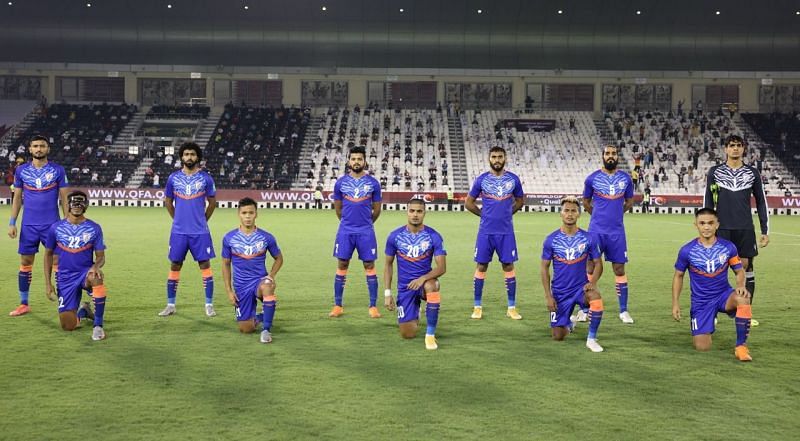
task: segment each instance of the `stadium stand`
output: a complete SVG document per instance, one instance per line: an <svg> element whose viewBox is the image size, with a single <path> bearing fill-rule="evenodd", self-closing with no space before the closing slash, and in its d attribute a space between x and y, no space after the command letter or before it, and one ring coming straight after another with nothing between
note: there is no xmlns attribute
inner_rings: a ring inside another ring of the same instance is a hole
<svg viewBox="0 0 800 441"><path fill-rule="evenodd" d="M447 119L440 110L430 109L408 110L371 105L363 109L357 106L345 109L329 108L315 136L304 180L303 188L310 189L319 187L324 190L332 190L336 179L346 173L349 149L355 146L365 146L370 172L381 184L383 190L396 191L420 191L433 190L444 191L452 181L450 174L452 160Z"/></svg>
<svg viewBox="0 0 800 441"><path fill-rule="evenodd" d="M122 128L137 110L135 105L85 104L81 105L61 104L54 104L38 113L37 117L27 129L17 135L8 148L4 147L0 150L0 155L12 163L20 155L27 157L27 140L36 133L50 138L51 150L50 158L63 166L72 185L89 186L123 186L126 178L139 164L139 156L123 153L111 153L109 147Z"/></svg>
<svg viewBox="0 0 800 441"><path fill-rule="evenodd" d="M211 137L204 148L203 166L213 177L218 188L230 188L289 189L293 180L299 176L299 153L310 117L310 109L237 106L227 104ZM166 178L180 166L177 146L173 154L166 154L159 149L151 167L153 176L158 175L161 182L165 182ZM146 179L142 182L143 186L153 185L150 180Z"/></svg>
<svg viewBox="0 0 800 441"><path fill-rule="evenodd" d="M511 110L465 110L460 116L465 148L467 167L470 183L481 173L488 171L488 150L497 144L507 150L506 168L519 176L525 191L529 193L548 193L552 192L577 194L583 191L583 183L587 175L599 167L600 161L597 150L600 140L590 112L542 112L535 114L526 114L525 118L555 120L555 129L549 132L523 131L502 126L501 120L512 120L520 117Z"/></svg>
<svg viewBox="0 0 800 441"><path fill-rule="evenodd" d="M771 154L779 158L788 170L782 176L780 171L770 171L764 172L771 183L778 187L778 191L775 195L791 196L800 194L800 186L796 185L800 177L800 113L750 114L743 114L742 117L769 148L763 150L762 155L767 158ZM759 164L762 168L769 164Z"/></svg>
<svg viewBox="0 0 800 441"><path fill-rule="evenodd" d="M774 158L766 157L762 144L757 137L749 136L728 113L679 113L656 111L615 111L604 113L605 121L611 134L611 142L619 146L622 154L626 157L629 170L636 170L639 177L637 188L640 192L648 185L656 192L664 194L688 194L699 195L704 193L705 175L710 167L723 162L725 158L723 144L728 135L740 135L751 145L744 162L753 164L762 163L767 170L776 166ZM764 188L768 195L778 195L778 186L771 182Z"/></svg>

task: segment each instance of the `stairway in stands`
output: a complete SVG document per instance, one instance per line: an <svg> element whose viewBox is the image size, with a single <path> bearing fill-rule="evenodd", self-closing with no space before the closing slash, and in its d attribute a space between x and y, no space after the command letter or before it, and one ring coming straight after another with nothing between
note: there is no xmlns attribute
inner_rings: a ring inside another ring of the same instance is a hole
<svg viewBox="0 0 800 441"><path fill-rule="evenodd" d="M617 145L617 143L612 132L604 119L599 119L595 118L593 121L596 128L598 136L601 142L597 150L597 159L598 169L602 164L602 148L606 145ZM626 171L629 173L633 169L632 162L633 158L631 157L631 163L628 162L627 154L631 151L626 149L619 152L619 156L618 169Z"/></svg>
<svg viewBox="0 0 800 441"><path fill-rule="evenodd" d="M306 129L302 147L298 159L300 166L300 173L298 178L292 182L291 190L306 190L305 183L307 174L311 169L310 163L312 155L316 142L317 134L325 122L327 116L324 112L321 114L314 113Z"/></svg>
<svg viewBox="0 0 800 441"><path fill-rule="evenodd" d="M130 145L139 145L138 137L136 135L143 123L147 112L149 108L140 108L120 132L110 148L110 152L127 152Z"/></svg>
<svg viewBox="0 0 800 441"><path fill-rule="evenodd" d="M224 111L224 107L213 107L210 111L208 117L200 121L194 135L194 140L201 148L205 149L205 147L212 137L222 115Z"/></svg>
<svg viewBox="0 0 800 441"><path fill-rule="evenodd" d="M466 160L463 131L462 132L461 123L458 117L448 116L448 132L450 143L450 150L452 157L449 162L451 167L450 174L454 191L465 192L469 191L470 185L468 179L468 175L466 167Z"/></svg>
<svg viewBox="0 0 800 441"><path fill-rule="evenodd" d="M771 171L767 172L768 175L777 174L783 178L787 188L794 194L800 194L800 184L797 179L795 174L790 171L786 165L775 153L772 148L765 148L763 150L765 158L761 158L770 165ZM738 112L732 120L735 126L741 130L744 134L745 141L749 144L753 143L754 141L763 145L769 146L769 143L764 141L741 116ZM770 194L770 196L782 196L782 194Z"/></svg>

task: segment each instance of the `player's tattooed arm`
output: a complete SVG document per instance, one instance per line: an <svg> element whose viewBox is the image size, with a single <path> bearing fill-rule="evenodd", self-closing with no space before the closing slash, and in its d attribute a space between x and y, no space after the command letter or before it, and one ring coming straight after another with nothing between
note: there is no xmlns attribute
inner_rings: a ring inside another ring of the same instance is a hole
<svg viewBox="0 0 800 441"><path fill-rule="evenodd" d="M472 213L479 217L481 216L481 208L479 208L476 204L476 198L469 195L466 197L465 204L465 208Z"/></svg>
<svg viewBox="0 0 800 441"><path fill-rule="evenodd" d="M205 215L206 221L210 220L211 217L216 208L216 197L208 197L207 199L208 203L205 211Z"/></svg>
<svg viewBox="0 0 800 441"><path fill-rule="evenodd" d="M171 218L174 219L175 213L174 199L170 197L166 196L165 199L165 207L167 210Z"/></svg>

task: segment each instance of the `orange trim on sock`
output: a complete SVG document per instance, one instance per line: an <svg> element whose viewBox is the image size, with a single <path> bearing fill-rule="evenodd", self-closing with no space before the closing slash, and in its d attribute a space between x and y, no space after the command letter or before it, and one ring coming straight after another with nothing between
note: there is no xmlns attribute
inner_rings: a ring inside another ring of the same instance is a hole
<svg viewBox="0 0 800 441"><path fill-rule="evenodd" d="M213 273L211 268L205 268L207 269L202 269L201 272L203 278L209 278L213 277Z"/></svg>
<svg viewBox="0 0 800 441"><path fill-rule="evenodd" d="M513 271L505 272L504 271L504 276L506 279L510 278L514 278L515 276L515 270L511 270Z"/></svg>
<svg viewBox="0 0 800 441"><path fill-rule="evenodd" d="M100 285L92 287L92 297L95 298L105 298L107 294L106 288L105 285Z"/></svg>
<svg viewBox="0 0 800 441"><path fill-rule="evenodd" d="M624 275L620 276L615 276L615 282L619 284L622 283L626 283L628 282L627 275Z"/></svg>
<svg viewBox="0 0 800 441"><path fill-rule="evenodd" d="M264 302L271 301L275 301L277 300L275 295L266 295L268 296L264 296L263 299Z"/></svg>
<svg viewBox="0 0 800 441"><path fill-rule="evenodd" d="M596 299L594 300L590 300L589 305L590 311L603 311L604 308L602 299Z"/></svg>
<svg viewBox="0 0 800 441"><path fill-rule="evenodd" d="M752 314L751 305L738 305L737 308L736 313L736 317L741 318L746 318L750 319L752 318Z"/></svg>
<svg viewBox="0 0 800 441"><path fill-rule="evenodd" d="M486 275L486 273L484 272L480 272L476 270L474 274L474 278L481 279L481 280L485 279Z"/></svg>
<svg viewBox="0 0 800 441"><path fill-rule="evenodd" d="M32 272L32 265L20 265L19 270L21 272Z"/></svg>
<svg viewBox="0 0 800 441"><path fill-rule="evenodd" d="M347 269L341 270L343 269L337 269L336 271L336 275L339 276L346 276L348 272L348 270Z"/></svg>
<svg viewBox="0 0 800 441"><path fill-rule="evenodd" d="M176 281L180 279L180 271L170 271L168 275L168 280L174 280Z"/></svg>
<svg viewBox="0 0 800 441"><path fill-rule="evenodd" d="M428 303L439 304L440 302L440 293L438 292L434 292L430 293L427 293L426 296L427 300L425 301Z"/></svg>
<svg viewBox="0 0 800 441"><path fill-rule="evenodd" d="M375 269L373 268L371 269L365 269L365 272L367 276L374 276L377 274Z"/></svg>

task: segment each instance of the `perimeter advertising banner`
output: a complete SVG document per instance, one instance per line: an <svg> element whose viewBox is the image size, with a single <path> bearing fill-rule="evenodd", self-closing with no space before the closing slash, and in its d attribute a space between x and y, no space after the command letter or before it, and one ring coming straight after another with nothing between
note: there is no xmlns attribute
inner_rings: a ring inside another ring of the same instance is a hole
<svg viewBox="0 0 800 441"><path fill-rule="evenodd" d="M257 201L270 202L313 202L313 191L273 190L232 190L222 189L217 191L217 201L237 201L245 197L251 197ZM164 189L96 188L79 188L88 194L91 199L120 200L164 200ZM442 204L447 203L446 192L383 192L383 199L384 203L404 203L413 198L420 198L430 203ZM661 195L653 194L651 198L651 207L697 207L702 205L704 197L697 195ZM525 197L525 204L532 206L558 206L562 197L567 194L553 193L527 193ZM790 197L768 196L767 200L769 208L800 208L800 197ZM8 187L0 187L0 198L10 198L10 192ZM466 198L467 193L455 193L455 200L461 202ZM324 200L332 200L332 192L325 191L323 195ZM641 203L641 195L636 195L634 199L637 205ZM756 207L753 200L752 206Z"/></svg>

